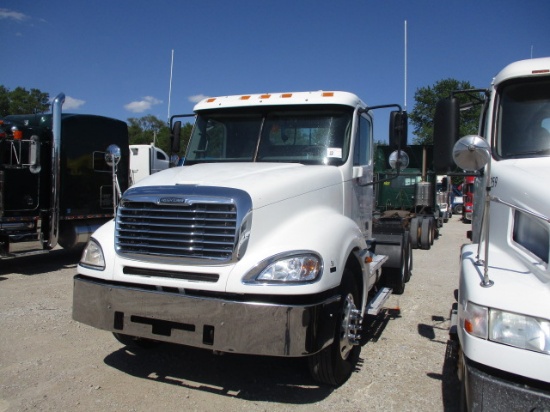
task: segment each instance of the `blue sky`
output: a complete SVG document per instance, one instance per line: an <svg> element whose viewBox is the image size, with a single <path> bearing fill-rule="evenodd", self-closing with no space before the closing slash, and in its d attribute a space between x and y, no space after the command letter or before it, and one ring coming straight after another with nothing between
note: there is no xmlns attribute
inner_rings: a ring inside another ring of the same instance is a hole
<svg viewBox="0 0 550 412"><path fill-rule="evenodd" d="M125 120L150 114L167 120L172 49L174 53L170 114L190 113L196 100L203 96L313 90L343 90L357 93L367 104L405 103L404 58L404 22L407 21L407 108L412 111L415 91L447 77L468 81L477 87L486 87L501 68L512 61L550 55L550 1L546 0L400 0L292 0L256 0L160 1L123 0L71 1L1 0L0 5L0 38L2 53L0 83L11 90L16 87L37 88L55 97L61 91L67 96L63 111L103 115ZM387 133L387 120L378 116L376 139L385 140Z"/></svg>

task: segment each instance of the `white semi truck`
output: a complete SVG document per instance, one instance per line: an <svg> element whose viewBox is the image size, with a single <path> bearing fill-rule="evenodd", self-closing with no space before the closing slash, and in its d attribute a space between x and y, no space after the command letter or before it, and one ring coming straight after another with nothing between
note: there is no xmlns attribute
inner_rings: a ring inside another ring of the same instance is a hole
<svg viewBox="0 0 550 412"><path fill-rule="evenodd" d="M503 69L494 79L489 89L484 91L485 98L478 136L466 136L456 142L459 119L459 107L456 97L442 101L436 112L434 128L434 143L437 147L440 171L448 171L453 158L458 166L467 172L479 171L476 179L472 223L472 243L462 246L460 257L461 263L457 304L453 312L451 333L458 341L458 369L461 386L462 409L475 411L512 410L539 411L550 410L550 196L548 191L550 178L550 57L516 62Z"/></svg>
<svg viewBox="0 0 550 412"><path fill-rule="evenodd" d="M398 105L369 107L352 93L320 91L231 96L204 99L195 106L196 119L186 154L185 165L163 171L139 181L122 195L116 219L100 228L87 245L74 280L73 319L112 332L123 344L149 346L161 340L221 352L288 357L308 357L311 374L319 382L338 386L349 378L359 357L363 316L377 313L393 290L401 294L413 263L408 231L399 231L395 249L385 248L392 256L376 254L376 241L372 238L373 216L373 108L397 107L390 115L390 140L397 148L406 145L407 116ZM172 120L173 138L178 143L181 122ZM381 267L390 257L399 264L383 272Z"/></svg>
<svg viewBox="0 0 550 412"><path fill-rule="evenodd" d="M150 175L166 169L170 166L169 157L164 151L153 144L143 145L134 144L129 146L130 152L130 186L136 183L140 180Z"/></svg>

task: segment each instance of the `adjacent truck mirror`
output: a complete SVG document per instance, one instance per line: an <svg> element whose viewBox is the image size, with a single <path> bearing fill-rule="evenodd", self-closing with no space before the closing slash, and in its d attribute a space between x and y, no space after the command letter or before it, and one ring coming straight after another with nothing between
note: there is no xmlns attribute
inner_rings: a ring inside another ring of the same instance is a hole
<svg viewBox="0 0 550 412"><path fill-rule="evenodd" d="M112 144L108 146L108 147L105 154L105 160L107 164L111 167L114 165L116 166L119 162L121 158L121 150L117 145L113 144Z"/></svg>
<svg viewBox="0 0 550 412"><path fill-rule="evenodd" d="M392 111L390 114L390 119L389 142L392 147L403 149L407 144L407 135L408 117L406 111Z"/></svg>
<svg viewBox="0 0 550 412"><path fill-rule="evenodd" d="M409 157L405 151L401 150L397 150L393 152L390 155L388 160L391 168L394 169L402 170L408 167L409 163Z"/></svg>
<svg viewBox="0 0 550 412"><path fill-rule="evenodd" d="M489 161L491 156L490 147L486 140L479 136L473 135L467 135L469 136L462 137L454 146L452 155L455 162L460 168L466 171L476 171L482 169Z"/></svg>
<svg viewBox="0 0 550 412"><path fill-rule="evenodd" d="M459 132L460 108L458 99L454 98L442 99L437 103L434 117L433 148L434 169L437 174L445 174L451 171L454 167L452 154L454 145L458 138Z"/></svg>
<svg viewBox="0 0 550 412"><path fill-rule="evenodd" d="M172 127L170 139L171 139L171 149L172 153L178 153L180 150L180 145L181 125L181 121L176 121Z"/></svg>

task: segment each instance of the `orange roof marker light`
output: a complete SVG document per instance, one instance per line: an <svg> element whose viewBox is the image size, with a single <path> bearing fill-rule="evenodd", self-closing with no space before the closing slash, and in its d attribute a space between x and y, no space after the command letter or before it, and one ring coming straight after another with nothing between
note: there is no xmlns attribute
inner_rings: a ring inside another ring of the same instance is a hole
<svg viewBox="0 0 550 412"><path fill-rule="evenodd" d="M217 99L215 98L210 98L209 99L208 98L206 102L208 103L211 103L215 101Z"/></svg>
<svg viewBox="0 0 550 412"><path fill-rule="evenodd" d="M322 95L324 97L334 97L334 92L323 92Z"/></svg>
<svg viewBox="0 0 550 412"><path fill-rule="evenodd" d="M250 99L251 96L249 95L244 95L239 98L242 100L246 100Z"/></svg>
<svg viewBox="0 0 550 412"><path fill-rule="evenodd" d="M268 99L272 96L269 94L262 94L261 96L260 94L260 99Z"/></svg>
<svg viewBox="0 0 550 412"><path fill-rule="evenodd" d="M292 93L283 93L281 96L281 98L290 98L292 97Z"/></svg>

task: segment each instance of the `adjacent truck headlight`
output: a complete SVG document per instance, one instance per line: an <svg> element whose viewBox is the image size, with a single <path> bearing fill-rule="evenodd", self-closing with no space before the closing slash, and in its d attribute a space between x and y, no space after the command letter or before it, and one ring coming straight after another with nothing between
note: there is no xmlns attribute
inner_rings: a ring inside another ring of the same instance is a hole
<svg viewBox="0 0 550 412"><path fill-rule="evenodd" d="M80 265L91 269L100 270L105 270L105 262L103 253L100 245L92 238L88 242L84 250L80 261Z"/></svg>
<svg viewBox="0 0 550 412"><path fill-rule="evenodd" d="M285 284L310 283L318 279L322 272L322 259L314 253L310 252L296 252L289 254L282 254L274 256L262 262L244 277L243 282L248 283Z"/></svg>
<svg viewBox="0 0 550 412"><path fill-rule="evenodd" d="M550 354L550 321L534 317L484 307L468 302L465 308L465 316L463 324L464 330L470 334L484 339L523 349L530 350L542 353Z"/></svg>

